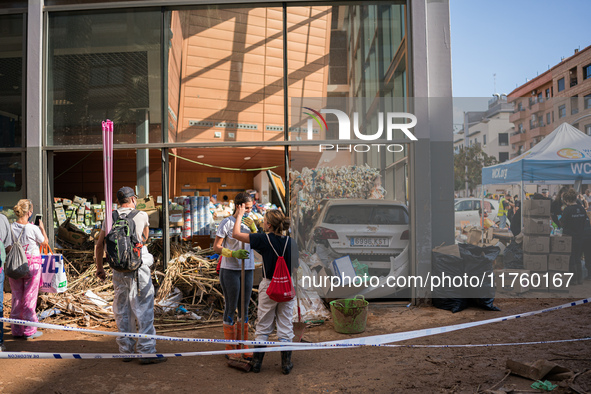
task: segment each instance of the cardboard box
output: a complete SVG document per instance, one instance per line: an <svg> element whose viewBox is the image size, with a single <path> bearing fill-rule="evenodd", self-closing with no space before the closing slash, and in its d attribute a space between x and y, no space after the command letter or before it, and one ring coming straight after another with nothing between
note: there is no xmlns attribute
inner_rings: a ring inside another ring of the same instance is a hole
<svg viewBox="0 0 591 394"><path fill-rule="evenodd" d="M551 213L550 212L551 200L526 200L523 202L524 216L527 217L550 217Z"/></svg>
<svg viewBox="0 0 591 394"><path fill-rule="evenodd" d="M152 210L144 210L145 213L148 214L149 223L149 227L152 228L159 228L160 216L159 212L156 208Z"/></svg>
<svg viewBox="0 0 591 394"><path fill-rule="evenodd" d="M452 244L454 245L449 245L436 247L431 250L434 252L440 253L442 254L449 255L461 258L461 257L458 244Z"/></svg>
<svg viewBox="0 0 591 394"><path fill-rule="evenodd" d="M561 236L551 236L550 249L550 253L565 253L570 254L572 250L572 237L567 235L563 235Z"/></svg>
<svg viewBox="0 0 591 394"><path fill-rule="evenodd" d="M535 291L548 292L548 284L546 278L550 276L549 271L540 272L535 272L531 271L529 280L530 282L530 291Z"/></svg>
<svg viewBox="0 0 591 394"><path fill-rule="evenodd" d="M531 235L543 235L550 236L552 228L551 223L551 218L546 218L530 217L524 219L524 234Z"/></svg>
<svg viewBox="0 0 591 394"><path fill-rule="evenodd" d="M148 211L155 210L156 208L154 200L152 196L148 196L144 198L138 198L136 208L138 210L144 211Z"/></svg>
<svg viewBox="0 0 591 394"><path fill-rule="evenodd" d="M548 291L551 292L568 293L571 288L577 282L572 279L569 280L570 276L565 276L563 272L548 272Z"/></svg>
<svg viewBox="0 0 591 394"><path fill-rule="evenodd" d="M77 197L79 196L74 196L73 203L80 205L84 205L87 200L85 198Z"/></svg>
<svg viewBox="0 0 591 394"><path fill-rule="evenodd" d="M183 210L170 210L169 213L169 227L182 227L184 223L183 214Z"/></svg>
<svg viewBox="0 0 591 394"><path fill-rule="evenodd" d="M538 236L524 235L523 240L523 251L527 253L544 253L548 254L550 251L550 236Z"/></svg>
<svg viewBox="0 0 591 394"><path fill-rule="evenodd" d="M497 291L519 294L529 291L529 285L524 287L524 283L528 283L530 282L520 280L523 277L529 277L530 272L529 270L513 269L503 269L499 270L494 270L495 282L496 287Z"/></svg>
<svg viewBox="0 0 591 394"><path fill-rule="evenodd" d="M474 245L476 245L481 242L482 236L482 230L474 227L469 230L468 235L468 243Z"/></svg>
<svg viewBox="0 0 591 394"><path fill-rule="evenodd" d="M523 257L524 269L531 271L548 271L548 254L536 254L524 253Z"/></svg>
<svg viewBox="0 0 591 394"><path fill-rule="evenodd" d="M553 253L548 256L548 270L554 271L567 272L569 271L569 266L570 254L555 254Z"/></svg>
<svg viewBox="0 0 591 394"><path fill-rule="evenodd" d="M80 245L84 243L88 239L88 235L83 232L81 229L66 220L58 229L58 238L62 239L63 241L68 242L75 245Z"/></svg>
<svg viewBox="0 0 591 394"><path fill-rule="evenodd" d="M193 235L191 239L194 247L198 246L202 249L208 249L211 247L211 243L212 239L211 239L210 235Z"/></svg>

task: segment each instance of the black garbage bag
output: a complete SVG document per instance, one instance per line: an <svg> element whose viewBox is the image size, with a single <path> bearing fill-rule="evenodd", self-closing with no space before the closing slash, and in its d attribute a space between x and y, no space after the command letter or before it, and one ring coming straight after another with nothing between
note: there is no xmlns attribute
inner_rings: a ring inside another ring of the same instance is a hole
<svg viewBox="0 0 591 394"><path fill-rule="evenodd" d="M440 309L448 310L454 313L461 311L468 307L468 299L466 298L465 289L461 286L454 286L452 281L442 280L439 286L434 286L432 293L432 301L434 306ZM464 267L463 258L436 252L432 252L432 276L438 278L463 276L464 272Z"/></svg>
<svg viewBox="0 0 591 394"><path fill-rule="evenodd" d="M503 264L504 268L515 269L524 269L523 259L523 255L522 244L518 244L513 239L510 244L506 248L503 253Z"/></svg>
<svg viewBox="0 0 591 394"><path fill-rule="evenodd" d="M499 311L500 309L493 305L496 292L493 270L493 263L500 253L500 248L496 246L481 247L469 244L462 244L460 247L460 253L464 262L465 271L468 279L467 287L467 291L469 299L468 303L486 310Z"/></svg>
<svg viewBox="0 0 591 394"><path fill-rule="evenodd" d="M500 248L496 246L482 247L469 244L458 244L459 256L444 254L433 251L432 268L432 275L447 280L441 280L440 285L433 288L432 295L433 305L438 308L452 311L453 313L458 312L472 305L488 310L499 311L497 307L493 305L495 294L493 271L493 263L500 252Z"/></svg>

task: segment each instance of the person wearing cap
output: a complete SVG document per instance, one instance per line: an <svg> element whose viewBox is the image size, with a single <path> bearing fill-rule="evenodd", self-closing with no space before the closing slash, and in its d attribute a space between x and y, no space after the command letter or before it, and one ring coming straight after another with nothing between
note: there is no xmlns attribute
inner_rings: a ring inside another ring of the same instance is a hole
<svg viewBox="0 0 591 394"><path fill-rule="evenodd" d="M139 332L140 334L155 335L154 320L154 289L151 278L150 268L154 260L152 255L148 251L144 244L141 249L142 265L134 272L127 272L113 271L113 283L114 291L113 310L119 332L132 333ZM143 242L147 240L149 232L149 218L145 212L135 210L137 203L137 197L133 189L129 187L122 187L117 193L119 207L117 211L119 215L128 215L134 211L138 213L131 219L135 222L137 239ZM119 346L120 353L127 354L141 353L146 354L156 354L155 339L119 337L115 340ZM97 275L102 281L107 277L103 265L103 257L105 237L104 221L103 226L95 245L95 260L97 267ZM140 364L151 364L166 361L164 357L154 358L140 358ZM132 358L122 358L125 362L134 360Z"/></svg>

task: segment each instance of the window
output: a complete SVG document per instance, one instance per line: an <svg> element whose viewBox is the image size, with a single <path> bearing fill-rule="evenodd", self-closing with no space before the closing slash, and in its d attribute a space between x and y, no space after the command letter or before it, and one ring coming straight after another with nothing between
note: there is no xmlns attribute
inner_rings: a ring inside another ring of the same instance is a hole
<svg viewBox="0 0 591 394"><path fill-rule="evenodd" d="M579 112L578 105L578 96L574 96L573 98L572 96L570 100L571 104L571 115L577 114Z"/></svg>
<svg viewBox="0 0 591 394"><path fill-rule="evenodd" d="M486 135L483 135L483 145L486 145L487 141Z"/></svg>
<svg viewBox="0 0 591 394"><path fill-rule="evenodd" d="M518 105L518 110L520 111L524 111L523 104L523 102L519 102Z"/></svg>
<svg viewBox="0 0 591 394"><path fill-rule="evenodd" d="M550 112L546 114L546 123L547 125L551 124L551 114Z"/></svg>
<svg viewBox="0 0 591 394"><path fill-rule="evenodd" d="M455 204L455 211L468 211L472 210L472 201L470 200L463 200L465 201L461 201Z"/></svg>
<svg viewBox="0 0 591 394"><path fill-rule="evenodd" d="M559 118L562 118L566 116L566 106L564 105L562 105L558 107L558 110Z"/></svg>
<svg viewBox="0 0 591 394"><path fill-rule="evenodd" d="M499 162L501 163L507 161L509 158L509 153L507 152L499 152Z"/></svg>
<svg viewBox="0 0 591 394"><path fill-rule="evenodd" d="M591 78L591 64L587 65L582 68L583 74L583 80L590 78Z"/></svg>
<svg viewBox="0 0 591 394"><path fill-rule="evenodd" d="M509 142L509 140L508 133L500 133L499 132L498 137L499 146L508 146Z"/></svg>
<svg viewBox="0 0 591 394"><path fill-rule="evenodd" d="M590 136L591 136L591 124L587 124L589 125L585 125L585 133Z"/></svg>
<svg viewBox="0 0 591 394"><path fill-rule="evenodd" d="M550 98L550 88L549 88L545 90L546 98Z"/></svg>
<svg viewBox="0 0 591 394"><path fill-rule="evenodd" d="M584 96L584 109L588 109L591 108L591 94Z"/></svg>
<svg viewBox="0 0 591 394"><path fill-rule="evenodd" d="M569 86L572 87L576 86L578 82L577 79L577 67L573 67L573 68L569 70L570 79L570 83Z"/></svg>
<svg viewBox="0 0 591 394"><path fill-rule="evenodd" d="M564 90L565 88L565 80L566 79L562 78L557 81L558 89L559 92Z"/></svg>

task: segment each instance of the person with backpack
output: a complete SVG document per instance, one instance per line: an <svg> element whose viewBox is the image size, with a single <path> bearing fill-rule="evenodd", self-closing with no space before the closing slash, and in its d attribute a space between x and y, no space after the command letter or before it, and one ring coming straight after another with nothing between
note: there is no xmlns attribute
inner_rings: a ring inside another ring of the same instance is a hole
<svg viewBox="0 0 591 394"><path fill-rule="evenodd" d="M12 295L12 306L10 318L38 322L36 311L37 300L41 282L42 262L39 245L48 245L48 238L41 220L38 226L28 222L33 214L33 203L27 199L21 199L13 209L17 219L11 226L13 244L18 240L24 251L28 262L29 275L18 279L9 278ZM43 333L37 330L37 327L12 324L11 329L13 337L19 338L23 337L28 340L40 337Z"/></svg>
<svg viewBox="0 0 591 394"><path fill-rule="evenodd" d="M97 267L96 275L103 281L107 277L103 265L103 256L106 245L107 261L113 270L113 283L114 291L113 310L119 332L153 335L157 334L154 327L154 289L149 268L153 263L153 257L143 243L147 240L149 233L149 219L146 213L135 209L137 202L137 197L133 189L129 187L122 187L117 193L119 208L113 212L113 223L109 232L106 236L104 223L95 245L95 260ZM116 340L121 354L151 354L156 353L156 339L119 337ZM140 358L140 364L150 364L163 362L168 360L164 357ZM124 362L132 361L134 358L123 358Z"/></svg>
<svg viewBox="0 0 591 394"><path fill-rule="evenodd" d="M258 231L252 220L243 218L244 214L250 213L253 206L253 199L249 194L242 192L237 194L234 200L235 204L234 214L222 220L218 227L213 247L214 251L222 256L219 274L220 283L224 297L223 330L225 339L232 340L242 338L242 331L244 331L244 339L248 341L248 312L253 285L254 259L250 252L249 244L243 245L233 237L232 233L235 223L239 223L241 231L246 234ZM241 260L244 260L245 268L244 308L246 316L242 317L240 304L241 300L241 272L242 264ZM237 353L229 356L228 358L238 359L243 357L249 359L253 356L252 353ZM239 216L235 207L242 204L246 207L243 214ZM238 346L227 344L225 350L234 350ZM236 311L238 307L238 321L235 323Z"/></svg>
<svg viewBox="0 0 591 394"><path fill-rule="evenodd" d="M0 317L3 317L3 304L4 292L3 292L5 277L4 268L4 264L6 260L6 255L10 250L12 243L12 237L10 225L8 219L4 214L0 214ZM0 322L0 352L6 351L3 339L3 322Z"/></svg>
<svg viewBox="0 0 591 394"><path fill-rule="evenodd" d="M291 342L294 336L293 329L293 312L295 304L294 298L284 302L277 302L271 299L267 292L275 271L279 258L283 257L289 273L298 266L298 252L297 247L290 237L286 234L290 225L290 218L285 216L279 209L267 210L264 218L263 227L264 233L246 234L240 232L240 223L235 223L232 236L239 241L249 243L251 248L261 254L263 261L263 277L259 285L259 292L256 329L255 336L255 341L267 341L276 323L278 340L282 342ZM292 351L281 351L281 368L283 374L289 374L293 367L291 359ZM265 352L254 352L251 370L256 373L260 372ZM238 217L244 214L246 210L244 204L240 204L237 209Z"/></svg>

